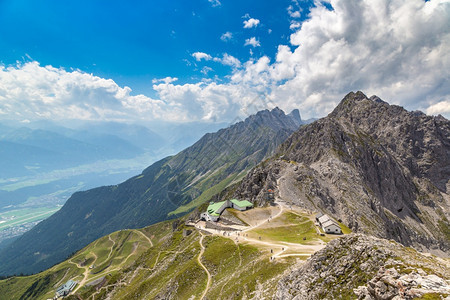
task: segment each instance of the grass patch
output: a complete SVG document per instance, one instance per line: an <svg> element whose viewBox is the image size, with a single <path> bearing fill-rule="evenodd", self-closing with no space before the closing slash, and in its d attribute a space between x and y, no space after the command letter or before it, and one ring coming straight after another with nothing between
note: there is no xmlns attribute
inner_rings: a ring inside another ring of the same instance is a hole
<svg viewBox="0 0 450 300"><path fill-rule="evenodd" d="M317 240L318 236L316 232L314 224L311 220L302 224L294 225L282 226L270 228L259 228L251 231L259 236L267 238L274 241L280 241L294 243L306 244L310 244L312 240ZM307 240L303 240L304 237Z"/></svg>
<svg viewBox="0 0 450 300"><path fill-rule="evenodd" d="M351 234L352 232L352 230L344 224L340 222L338 222L342 231L343 234Z"/></svg>
<svg viewBox="0 0 450 300"><path fill-rule="evenodd" d="M431 293L427 293L425 294L424 294L420 297L414 298L417 300L438 300L445 299L449 294Z"/></svg>

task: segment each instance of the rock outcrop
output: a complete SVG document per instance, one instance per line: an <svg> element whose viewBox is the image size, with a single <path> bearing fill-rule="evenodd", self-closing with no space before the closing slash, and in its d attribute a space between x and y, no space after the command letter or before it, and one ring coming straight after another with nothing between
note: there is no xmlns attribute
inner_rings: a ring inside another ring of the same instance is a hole
<svg viewBox="0 0 450 300"><path fill-rule="evenodd" d="M306 263L295 268L279 282L276 294L274 298L279 299L375 299L410 299L427 295L447 297L450 293L450 286L448 282L450 275L448 262L435 257L425 256L410 248L405 247L395 242L359 234L352 234L331 242L323 249L312 256Z"/></svg>

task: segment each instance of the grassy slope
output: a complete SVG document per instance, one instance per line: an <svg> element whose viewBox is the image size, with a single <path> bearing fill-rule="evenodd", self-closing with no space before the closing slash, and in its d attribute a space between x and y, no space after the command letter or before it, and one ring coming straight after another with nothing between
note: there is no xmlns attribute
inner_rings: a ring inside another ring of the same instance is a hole
<svg viewBox="0 0 450 300"><path fill-rule="evenodd" d="M117 289L113 294L113 299L151 299L161 297L165 297L181 299L187 299L193 296L200 298L206 287L207 275L197 262L197 258L200 251L199 241L200 235L197 231L186 237L182 237L181 231L176 231L172 236L158 245L157 249L151 250L141 256L138 263L124 272L122 279L127 284ZM232 299L245 296L252 297L264 284L266 296L271 296L277 282L274 278L285 271L290 265L289 259L270 264L268 254L259 250L253 246L236 244L230 239L214 236L205 236L203 243L206 249L202 258L203 262L211 274L212 278L212 283L205 297L211 299ZM106 288L101 297L106 295ZM273 288L267 289L268 285Z"/></svg>
<svg viewBox="0 0 450 300"><path fill-rule="evenodd" d="M206 288L207 274L197 262L201 247L199 242L201 234L195 230L189 236L183 236L183 230L188 229L182 221L171 222L167 221L138 230L124 230L116 232L95 241L64 262L36 275L11 278L0 282L0 294L8 299L46 299L52 297L56 288L70 279L87 283L97 279L99 284L91 286L83 285L77 289L76 295L83 299L103 299L109 294L115 299L130 299L155 298L165 296L186 299L192 296L200 298ZM272 263L269 258L271 253L248 244L236 243L228 238L205 235L203 242L205 250L201 260L213 277L206 297L212 299L216 298L231 299L238 297L252 297L256 295L271 297L279 276L295 262L297 258L286 258ZM149 243L144 234L153 241L153 248Z"/></svg>
<svg viewBox="0 0 450 300"><path fill-rule="evenodd" d="M69 259L43 272L31 276L15 277L0 281L0 294L2 299L46 299L54 296L55 289L70 279L81 281L84 277L83 273L88 270L87 282L103 276L108 273L113 274L131 262L133 256L136 257L150 247L149 241L141 234L134 230L122 230L101 238L79 251ZM95 264L96 268L88 269L92 264Z"/></svg>
<svg viewBox="0 0 450 300"><path fill-rule="evenodd" d="M52 297L56 288L69 279L88 283L98 279L95 285L81 285L69 299L199 299L206 290L206 299L247 299L251 298L268 299L273 297L280 279L285 275L292 271L291 267L305 258L292 256L270 260L270 250L264 247L258 248L252 244L237 242L233 239L220 236L204 235L202 244L200 244L202 233L184 225L183 218L172 222L168 221L160 223L138 230L125 230L116 232L95 241L64 262L44 272L32 276L12 278L0 281L0 299L46 299ZM272 219L267 229L260 232L264 241L290 242L303 243L290 229L295 228L304 230L301 235L309 234L311 216L297 212L285 211L279 217ZM211 285L207 287L208 275L198 262L202 245L205 249L201 261L211 275ZM352 292L354 285L339 291L343 296ZM357 285L365 283L369 279L365 277L358 280ZM311 233L311 242L320 236ZM416 255L416 251L412 250L410 255ZM323 241L333 238L326 236ZM190 234L184 234L187 230L191 230Z"/></svg>

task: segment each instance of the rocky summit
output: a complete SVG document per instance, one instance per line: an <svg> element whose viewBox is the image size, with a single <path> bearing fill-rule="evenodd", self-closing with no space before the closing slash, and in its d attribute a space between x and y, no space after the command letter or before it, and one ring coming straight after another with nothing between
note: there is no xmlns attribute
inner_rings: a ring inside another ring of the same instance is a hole
<svg viewBox="0 0 450 300"><path fill-rule="evenodd" d="M350 92L328 116L300 128L282 144L275 156L252 170L235 189L234 196L251 199L260 204L265 202L265 190L274 188L277 195L298 206L327 213L341 220L355 232L361 232L397 241L403 244L446 256L450 248L450 121L441 116L434 117L418 112L409 112L401 107L389 104L375 96L368 98L361 92Z"/></svg>

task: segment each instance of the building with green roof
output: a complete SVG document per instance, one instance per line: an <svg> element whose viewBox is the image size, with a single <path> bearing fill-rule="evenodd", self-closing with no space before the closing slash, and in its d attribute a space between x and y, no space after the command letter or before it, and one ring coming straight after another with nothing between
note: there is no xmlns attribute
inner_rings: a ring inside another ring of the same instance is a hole
<svg viewBox="0 0 450 300"><path fill-rule="evenodd" d="M211 202L205 212L201 214L201 218L206 220L208 221L212 221L216 222L220 219L219 218L223 211L227 208L233 208L242 211L244 211L248 209L253 208L253 204L247 200L243 200L231 199L232 200L228 200L219 202Z"/></svg>

